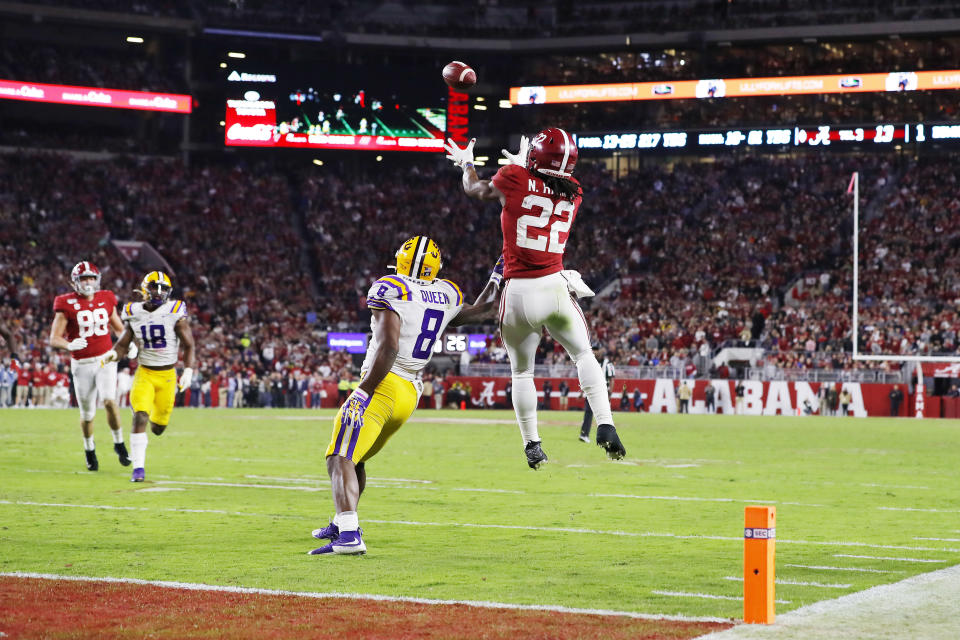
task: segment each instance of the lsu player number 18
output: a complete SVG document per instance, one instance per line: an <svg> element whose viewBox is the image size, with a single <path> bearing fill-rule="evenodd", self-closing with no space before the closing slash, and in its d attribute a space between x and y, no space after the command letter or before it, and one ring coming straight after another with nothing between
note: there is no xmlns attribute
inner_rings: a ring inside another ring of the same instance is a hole
<svg viewBox="0 0 960 640"><path fill-rule="evenodd" d="M139 292L143 301L126 303L120 316L124 326L124 332L117 344L103 359L104 364L123 357L132 341L139 346L138 365L131 388L130 400L134 415L130 441L133 466L132 482L143 482L145 478L145 455L148 442L146 430L148 422L153 433L158 436L166 429L173 409L177 388L181 390L189 386L194 366L194 342L185 303L181 300L171 299L172 282L164 272L154 271L144 276ZM178 383L175 367L179 359L182 345L184 368Z"/></svg>
<svg viewBox="0 0 960 640"><path fill-rule="evenodd" d="M375 281L368 292L367 304L372 313L371 325L373 336L361 369L362 381L341 407L334 421L331 440L326 451L326 463L331 485L336 515L328 526L313 531L314 538L331 540L328 544L311 551L310 555L365 553L366 549L359 529L357 506L366 481L365 462L375 455L409 418L418 404L422 389L420 374L431 358L434 344L447 327L475 323L494 317L494 303L502 273L500 262L474 305L465 304L460 288L453 282L436 277L442 265L441 251L433 240L424 236L417 236L406 241L395 254L396 275L387 275Z"/></svg>

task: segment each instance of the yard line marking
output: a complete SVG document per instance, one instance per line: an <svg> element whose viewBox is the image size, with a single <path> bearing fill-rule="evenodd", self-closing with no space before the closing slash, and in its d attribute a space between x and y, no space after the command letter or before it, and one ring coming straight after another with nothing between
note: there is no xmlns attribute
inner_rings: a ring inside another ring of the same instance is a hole
<svg viewBox="0 0 960 640"><path fill-rule="evenodd" d="M880 557L860 555L834 554L833 557L867 559L893 561L925 563L946 563L948 560L926 559L907 558L887 557Z"/></svg>
<svg viewBox="0 0 960 640"><path fill-rule="evenodd" d="M949 538L927 537L916 537L915 535L914 539L917 540L940 541L947 542L960 542L960 538Z"/></svg>
<svg viewBox="0 0 960 640"><path fill-rule="evenodd" d="M882 570L865 568L845 567L824 566L791 564L786 563L781 566L789 567L820 570L843 571L886 574L887 573L894 573L894 571L888 570Z"/></svg>
<svg viewBox="0 0 960 640"><path fill-rule="evenodd" d="M245 488L276 489L284 490L314 492L329 491L326 487L287 486L281 485L268 485L237 483L226 483L191 481L168 480L166 481L156 481L156 484L172 484L194 486L205 486L222 487Z"/></svg>
<svg viewBox="0 0 960 640"><path fill-rule="evenodd" d="M450 489L453 491L470 492L484 492L508 494L513 494L522 495L526 493L525 491L511 490L480 488L475 488L455 487Z"/></svg>
<svg viewBox="0 0 960 640"><path fill-rule="evenodd" d="M703 535L699 534L679 534L668 532L633 532L614 530L601 530L578 528L472 523L363 519L367 523L415 526L458 527L471 528L516 530L605 535L628 537L644 537L723 541L739 541L741 537ZM883 545L852 541L815 541L778 539L778 544L795 544L817 546L835 546L892 549L914 551L955 552L960 553L960 549ZM147 507L135 507L50 503L0 500L0 504L16 504L32 506L65 507L135 510L148 511L191 512L203 513L207 511L169 508L154 509ZM286 514L263 514L239 512L224 512L212 510L208 512L251 517L281 517L299 519L310 519L312 517ZM289 489L326 491L307 487L284 487Z"/></svg>
<svg viewBox="0 0 960 640"><path fill-rule="evenodd" d="M893 511L921 512L932 513L960 513L960 509L953 509L921 508L893 507L877 507L878 510Z"/></svg>
<svg viewBox="0 0 960 640"><path fill-rule="evenodd" d="M223 510L207 509L173 508L162 508L115 506L101 505L47 503L24 501L14 501L0 500L0 504L13 504L29 506L85 508L90 509L123 510L153 511L183 513L198 513L241 516L246 517L284 518L293 519L311 519L304 516L284 514L264 514L244 512L232 512Z"/></svg>
<svg viewBox="0 0 960 640"><path fill-rule="evenodd" d="M781 585L804 586L826 588L845 589L852 588L851 584L820 583L816 582L807 582L784 579L775 579L775 583ZM730 576L725 576L725 580L742 582L744 577Z"/></svg>
<svg viewBox="0 0 960 640"><path fill-rule="evenodd" d="M52 580L130 584L194 591L206 591L262 595L303 597L318 599L334 598L388 602L398 602L433 605L463 605L480 608L515 610L546 611L563 613L625 617L649 620L664 620L694 622L731 622L728 618L704 616L693 616L654 614L615 610L576 608L554 605L526 605L487 601L465 600L446 600L372 594L329 592L305 592L244 587L213 585L167 581L147 580L128 578L75 576L52 574L21 572L0 572L0 577L29 578Z"/></svg>
<svg viewBox="0 0 960 640"><path fill-rule="evenodd" d="M645 495L621 494L605 494L596 493L588 495L590 497L613 498L619 498L649 500L678 501L718 502L723 503L755 503L778 504L823 508L825 505L818 504L789 502L783 502L775 500L759 499L710 498L683 496L667 496Z"/></svg>
<svg viewBox="0 0 960 640"><path fill-rule="evenodd" d="M652 590L651 593L659 595L674 597L699 598L706 599L716 599L742 601L742 596L729 596L714 594L700 593L682 592L670 591ZM774 602L782 604L791 604L791 601L781 600L778 599Z"/></svg>
<svg viewBox="0 0 960 640"><path fill-rule="evenodd" d="M860 483L860 486L869 487L883 488L906 489L930 490L930 487L925 486L903 485L888 485L876 483Z"/></svg>

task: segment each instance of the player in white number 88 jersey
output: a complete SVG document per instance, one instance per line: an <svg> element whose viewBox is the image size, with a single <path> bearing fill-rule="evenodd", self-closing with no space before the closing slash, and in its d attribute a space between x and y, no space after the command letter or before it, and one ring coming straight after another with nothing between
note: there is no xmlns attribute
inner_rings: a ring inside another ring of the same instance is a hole
<svg viewBox="0 0 960 640"><path fill-rule="evenodd" d="M568 237L582 200L582 189L572 173L578 157L575 141L564 129L550 128L542 131L529 142L523 136L519 154L504 153L508 161L491 180L479 180L473 162L473 140L462 150L449 140L445 147L453 163L463 169L463 189L468 196L481 200L499 201L502 207L501 222L503 237L504 281L500 305L501 333L511 362L513 403L524 442L528 465L535 469L548 460L540 444L537 421L537 393L534 381L534 360L543 327L563 346L576 365L580 384L597 418L597 442L613 460L623 458L625 451L614 426L604 374L591 348L588 326L575 297L593 296L576 271L564 271L562 259Z"/></svg>
<svg viewBox="0 0 960 640"><path fill-rule="evenodd" d="M76 292L55 297L53 308L55 313L49 340L52 347L70 350L75 393L80 411L87 467L91 472L99 469L95 451L93 424L98 398L103 401L116 452L122 465L127 466L130 462L123 438L115 402L117 383L117 363L102 367L98 360L111 349L110 328L119 336L124 329L116 311L117 299L113 292L100 289L101 273L93 263L84 261L77 264L71 272L71 284Z"/></svg>

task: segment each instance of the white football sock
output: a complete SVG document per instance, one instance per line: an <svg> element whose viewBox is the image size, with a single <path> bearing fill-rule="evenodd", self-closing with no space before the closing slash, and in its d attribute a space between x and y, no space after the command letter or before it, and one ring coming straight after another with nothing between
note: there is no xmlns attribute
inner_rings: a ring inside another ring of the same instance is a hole
<svg viewBox="0 0 960 640"><path fill-rule="evenodd" d="M113 439L114 444L123 444L123 434L122 429L112 430L111 428L111 432Z"/></svg>
<svg viewBox="0 0 960 640"><path fill-rule="evenodd" d="M148 441L147 433L142 433L132 433L130 437L131 455L132 464L133 468L145 468L145 458Z"/></svg>
<svg viewBox="0 0 960 640"><path fill-rule="evenodd" d="M94 451L95 449L94 439L91 435L91 437L83 437L84 446L85 451Z"/></svg>
<svg viewBox="0 0 960 640"><path fill-rule="evenodd" d="M332 524L336 525L339 529L340 524L339 521L340 514L335 514L332 520Z"/></svg>
<svg viewBox="0 0 960 640"><path fill-rule="evenodd" d="M580 355L576 360L578 376L582 390L588 401L595 416L597 425L614 425L606 381L601 366L591 351Z"/></svg>
<svg viewBox="0 0 960 640"><path fill-rule="evenodd" d="M537 418L537 392L533 377L515 377L511 379L513 384L512 399L519 427L525 444L534 441L540 441Z"/></svg>
<svg viewBox="0 0 960 640"><path fill-rule="evenodd" d="M339 513L335 516L339 519L338 526L341 531L356 531L359 527L357 511L347 511Z"/></svg>

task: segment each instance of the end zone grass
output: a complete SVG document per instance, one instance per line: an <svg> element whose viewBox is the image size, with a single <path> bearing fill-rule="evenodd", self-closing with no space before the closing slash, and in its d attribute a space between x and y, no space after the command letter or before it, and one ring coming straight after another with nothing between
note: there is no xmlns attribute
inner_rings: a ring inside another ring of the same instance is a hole
<svg viewBox="0 0 960 640"><path fill-rule="evenodd" d="M960 492L955 481L955 455L960 446L960 427L951 420L696 416L615 414L629 456L622 462L609 462L598 447L578 442L579 413L541 413L541 435L551 463L537 473L527 468L512 412L421 410L368 466L368 486L358 511L369 553L359 558L305 556L315 545L309 530L326 523L332 509L323 461L332 411L176 410L167 433L149 440L146 484L130 484L129 469L117 465L102 413L97 418L99 473L85 471L76 411L0 411L0 571L122 577L314 592L342 592L738 619L741 615L743 506L772 503L777 510L777 613L960 563Z"/></svg>

